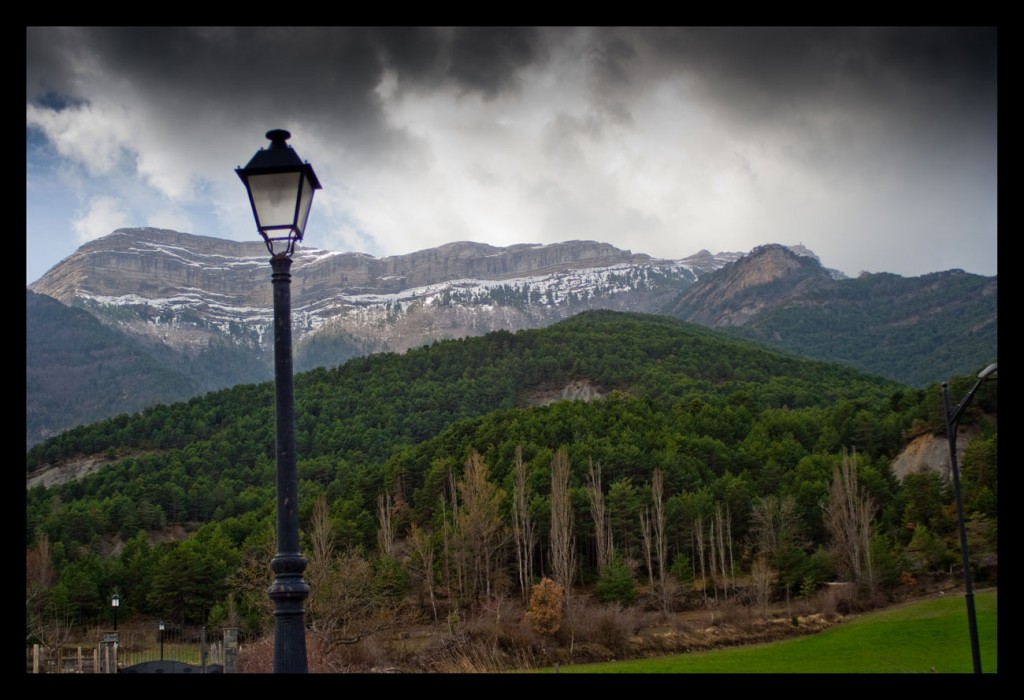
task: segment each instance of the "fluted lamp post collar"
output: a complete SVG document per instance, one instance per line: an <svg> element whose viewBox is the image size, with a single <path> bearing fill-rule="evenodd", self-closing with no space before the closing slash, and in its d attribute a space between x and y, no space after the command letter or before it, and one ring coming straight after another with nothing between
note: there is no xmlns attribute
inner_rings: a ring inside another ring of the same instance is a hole
<svg viewBox="0 0 1024 700"><path fill-rule="evenodd" d="M292 136L287 130L275 129L266 133L266 138L271 141L270 146L259 150L244 168L236 168L237 173L245 185L258 229L273 257L292 257L296 243L302 241L315 189L321 189L321 185L310 164L301 160L295 150L285 142Z"/></svg>

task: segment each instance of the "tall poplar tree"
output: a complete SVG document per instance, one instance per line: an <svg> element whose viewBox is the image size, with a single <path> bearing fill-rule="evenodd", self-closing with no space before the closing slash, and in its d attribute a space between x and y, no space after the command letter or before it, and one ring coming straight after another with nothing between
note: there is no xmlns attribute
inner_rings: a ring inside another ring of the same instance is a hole
<svg viewBox="0 0 1024 700"><path fill-rule="evenodd" d="M554 580L563 586L568 600L574 576L575 564L575 552L573 530L573 515L571 507L569 484L570 465L566 448L562 447L556 451L551 464L551 563Z"/></svg>
<svg viewBox="0 0 1024 700"><path fill-rule="evenodd" d="M512 506L513 532L516 549L518 579L524 602L529 600L533 571L533 552L536 542L533 522L529 512L529 493L526 470L522 455L522 446L516 446L515 455Z"/></svg>
<svg viewBox="0 0 1024 700"><path fill-rule="evenodd" d="M874 500L858 483L856 454L849 454L844 450L840 463L833 468L833 476L824 510L825 523L831 538L830 547L838 573L847 577L868 590L869 594L874 594L874 578L870 551L871 523L877 508Z"/></svg>

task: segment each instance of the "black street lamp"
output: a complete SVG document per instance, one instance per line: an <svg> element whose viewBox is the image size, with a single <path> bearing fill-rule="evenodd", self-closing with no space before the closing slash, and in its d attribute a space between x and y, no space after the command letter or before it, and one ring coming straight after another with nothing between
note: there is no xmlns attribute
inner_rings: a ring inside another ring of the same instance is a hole
<svg viewBox="0 0 1024 700"><path fill-rule="evenodd" d="M299 531L290 306L291 262L295 244L302 240L314 191L321 186L310 164L304 163L286 142L292 134L284 130L271 130L265 135L271 142L269 148L258 151L245 168L236 170L246 187L258 229L271 254L274 314L277 486L277 553L270 564L276 578L267 592L275 605L274 673L304 673L308 670L303 607L310 590L302 575L307 563L299 551Z"/></svg>
<svg viewBox="0 0 1024 700"><path fill-rule="evenodd" d="M159 623L159 633L160 637L159 641L160 645L160 660L163 661L164 657L164 636L165 624L162 620Z"/></svg>
<svg viewBox="0 0 1024 700"><path fill-rule="evenodd" d="M119 594L114 593L111 598L111 605L113 613L113 628L116 633L117 630L117 614L120 602Z"/></svg>
<svg viewBox="0 0 1024 700"><path fill-rule="evenodd" d="M965 593L974 673L978 674L982 672L971 574L969 562L957 456L956 438L959 419L982 382L997 371L997 363L992 363L980 372L975 384L954 410L951 411L947 381L942 384L944 408L951 469L955 493Z"/></svg>

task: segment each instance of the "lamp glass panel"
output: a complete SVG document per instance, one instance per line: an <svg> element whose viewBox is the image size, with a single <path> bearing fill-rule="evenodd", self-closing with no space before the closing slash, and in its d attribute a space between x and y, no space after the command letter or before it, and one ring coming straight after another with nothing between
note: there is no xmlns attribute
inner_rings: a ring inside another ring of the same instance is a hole
<svg viewBox="0 0 1024 700"><path fill-rule="evenodd" d="M302 181L302 189L299 196L298 209L296 219L296 223L301 236L304 231L310 211L311 203L313 196L314 188L308 177L303 174Z"/></svg>
<svg viewBox="0 0 1024 700"><path fill-rule="evenodd" d="M290 227L295 223L296 201L303 174L298 172L250 175L247 179L260 229L268 227Z"/></svg>

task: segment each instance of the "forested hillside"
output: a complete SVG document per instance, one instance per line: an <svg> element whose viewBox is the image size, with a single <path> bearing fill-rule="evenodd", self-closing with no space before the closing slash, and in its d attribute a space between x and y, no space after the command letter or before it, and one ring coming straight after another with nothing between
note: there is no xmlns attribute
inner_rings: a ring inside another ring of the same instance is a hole
<svg viewBox="0 0 1024 700"><path fill-rule="evenodd" d="M781 308L766 311L734 331L737 335L805 356L843 364L920 387L955 375L959 368L975 365L981 367L992 361L997 344L996 279L953 270L908 278L888 273L868 274L808 290L800 298Z"/></svg>
<svg viewBox="0 0 1024 700"><path fill-rule="evenodd" d="M331 651L410 619L451 626L508 597L527 604L541 579L591 592L602 605L651 605L666 612L728 599L764 580L763 595L810 595L827 580L851 580L874 597L957 562L951 493L934 473L895 479L888 465L909 436L944 429L939 388L914 389L836 365L792 357L718 332L663 317L592 311L543 329L440 342L399 354L380 354L297 375L295 386L300 511L311 592L306 621ZM28 608L30 638L55 616L70 616L88 625L104 614L111 590L121 593L122 613L217 626L230 619L251 640L266 632L273 618L266 595L274 543L273 387L270 383L237 387L71 430L28 451L29 474L93 454L110 462L98 473L73 483L30 489L27 496ZM979 550L989 563L978 575L993 577L996 511L996 382L985 383L962 420L979 433L962 458L966 501ZM841 489L863 507L866 545L856 557L841 545L829 505ZM593 400L556 400L569 385L588 387ZM950 388L957 397L971 385L965 377ZM166 540L176 530L190 537Z"/></svg>
<svg viewBox="0 0 1024 700"><path fill-rule="evenodd" d="M103 325L92 315L83 310L68 307L49 297L28 291L26 295L26 311L31 331L26 334L26 420L29 446L44 437L55 435L70 425L90 423L117 413L137 411L155 403L185 400L196 393L198 386L185 372L177 372L159 361L132 339ZM82 398L77 401L67 401L69 394Z"/></svg>

